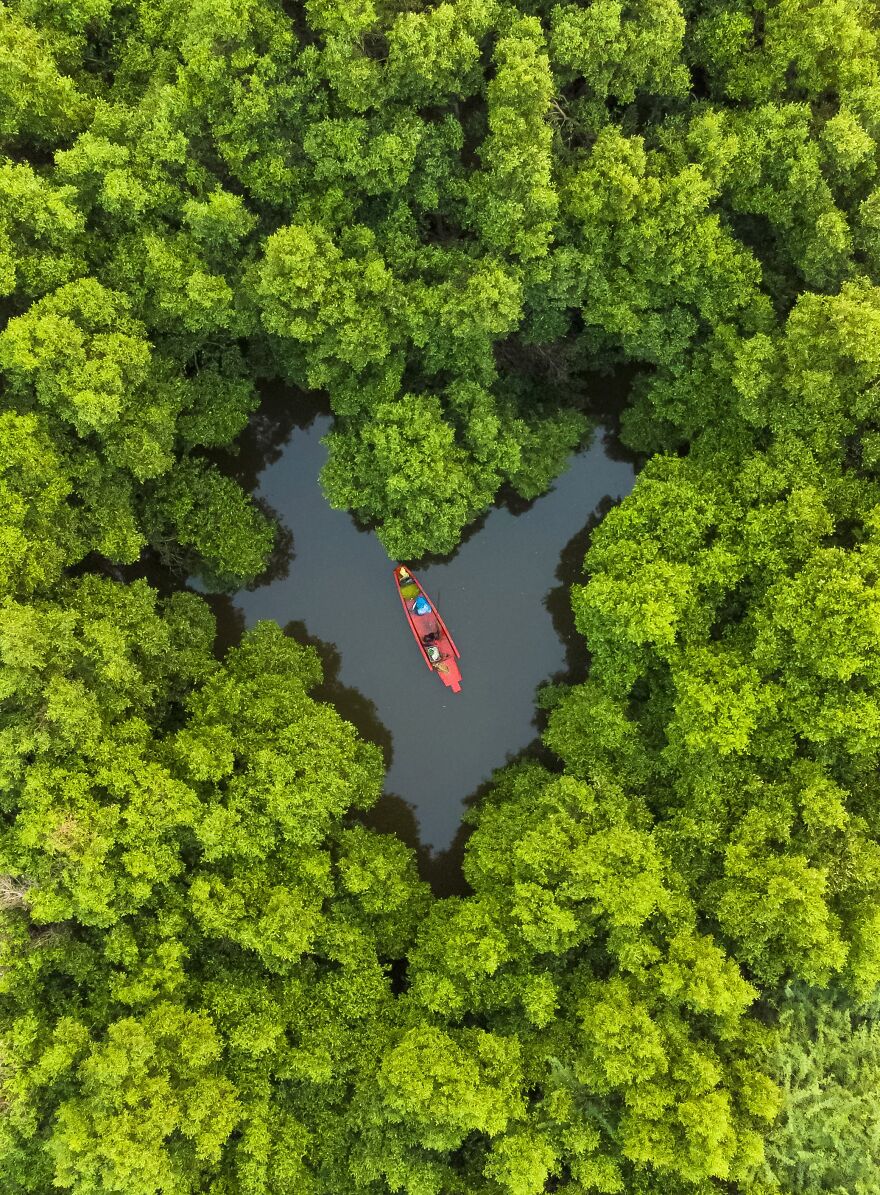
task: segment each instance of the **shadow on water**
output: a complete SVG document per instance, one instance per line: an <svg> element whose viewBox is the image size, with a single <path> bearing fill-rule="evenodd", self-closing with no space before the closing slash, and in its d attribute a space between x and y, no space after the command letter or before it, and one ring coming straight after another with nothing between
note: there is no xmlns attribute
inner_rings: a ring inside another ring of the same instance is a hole
<svg viewBox="0 0 880 1195"><path fill-rule="evenodd" d="M246 427L232 448L217 451L212 458L247 491L252 493L258 489L260 474L281 459L295 430L303 431L310 427L318 417L330 415L329 399L324 393L295 389L279 380L259 383L260 405L251 415Z"/></svg>
<svg viewBox="0 0 880 1195"><path fill-rule="evenodd" d="M428 883L436 897L466 896L472 891L463 874L464 849L473 829L465 823L460 825L453 840L445 850L434 851L422 842L416 808L399 795L385 791L376 804L366 811L355 811L352 819L379 833L394 835L413 851L419 876ZM491 789L491 781L487 781L465 803L481 799Z"/></svg>
<svg viewBox="0 0 880 1195"><path fill-rule="evenodd" d="M319 656L323 672L323 681L309 691L315 700L333 705L339 714L354 726L362 738L377 745L381 749L385 770L389 769L393 761L393 743L391 733L379 718L376 704L356 688L344 684L338 679L342 661L338 647L334 644L310 634L302 620L293 620L284 625L284 633L301 644L313 647Z"/></svg>
<svg viewBox="0 0 880 1195"><path fill-rule="evenodd" d="M452 842L446 849L435 852L422 842L416 808L399 795L385 791L376 804L366 811L354 811L352 819L378 833L394 835L413 851L419 876L428 883L436 897L460 896L469 894L471 889L464 877L463 866L465 846L473 828L462 822ZM489 790L492 782L486 782L481 788L480 797ZM468 800L478 799L476 794Z"/></svg>
<svg viewBox="0 0 880 1195"><path fill-rule="evenodd" d="M464 874L464 862L466 847L475 827L467 818L468 813L478 808L495 786L498 768L461 802L465 812L449 845L442 850L433 850L422 841L416 808L398 794L385 791L375 805L365 812L359 812L354 816L360 823L380 833L394 834L414 852L419 876L429 884L435 897L466 896L473 891ZM538 737L529 746L506 759L504 767L529 760L541 763L548 771L555 772L560 768L559 761L543 744Z"/></svg>
<svg viewBox="0 0 880 1195"><path fill-rule="evenodd" d="M379 833L394 835L413 851L419 876L429 884L436 896L463 895L470 891L462 873L463 846L456 852L457 838L446 851L434 852L422 841L416 808L398 794L386 790L369 810L354 812L353 819ZM467 828L463 826L459 830L459 838Z"/></svg>
<svg viewBox="0 0 880 1195"><path fill-rule="evenodd" d="M244 614L228 594L199 593L199 595L209 606L215 618L216 630L214 653L217 659L222 660L230 649L240 645L246 626Z"/></svg>
<svg viewBox="0 0 880 1195"><path fill-rule="evenodd" d="M285 523L279 513L263 497L255 497L254 504L270 522L274 524L275 536L272 548L264 571L252 582L247 585L247 589L252 590L286 578L295 557L294 537L292 531Z"/></svg>
<svg viewBox="0 0 880 1195"><path fill-rule="evenodd" d="M638 471L645 462L646 458L625 445L621 438L621 427L622 417L631 404L633 385L640 376L654 372L652 367L628 364L615 366L603 371L590 371L584 375L584 386L586 397L581 405L583 410L600 428L604 454L608 459L631 464Z"/></svg>
<svg viewBox="0 0 880 1195"><path fill-rule="evenodd" d="M415 851L420 876L429 883L435 895L441 897L469 895L473 890L464 876L464 862L466 847L475 829L468 815L479 807L495 786L497 773L503 768L496 768L490 777L480 783L475 790L461 802L465 811L452 840L445 849L434 851L422 844L414 809L397 796L391 799L408 809L409 816L409 836L401 832L402 826L386 813L382 820ZM527 746L514 754L509 754L502 767L526 761L538 762L551 772L560 771L559 761L543 744L539 737ZM384 825L373 825L371 809L365 823L384 830Z"/></svg>
<svg viewBox="0 0 880 1195"><path fill-rule="evenodd" d="M565 650L565 666L547 679L549 684L572 684L585 679L589 667L590 655L584 637L578 632L571 603L571 587L585 582L584 560L596 528L619 501L606 495L599 503L584 526L568 542L562 550L555 576L559 583L547 592L543 604L550 614L554 627Z"/></svg>

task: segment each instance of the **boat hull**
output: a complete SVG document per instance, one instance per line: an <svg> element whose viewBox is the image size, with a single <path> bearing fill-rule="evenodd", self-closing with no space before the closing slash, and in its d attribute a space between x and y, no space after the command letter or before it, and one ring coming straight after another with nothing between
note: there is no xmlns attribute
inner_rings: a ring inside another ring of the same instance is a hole
<svg viewBox="0 0 880 1195"><path fill-rule="evenodd" d="M411 572L401 566L396 566L393 571L395 582L407 621L418 645L422 657L428 668L435 673L446 686L456 693L461 690L461 674L458 662L460 654L441 617L421 585ZM414 607L420 597L429 604L430 612L422 614L417 613Z"/></svg>

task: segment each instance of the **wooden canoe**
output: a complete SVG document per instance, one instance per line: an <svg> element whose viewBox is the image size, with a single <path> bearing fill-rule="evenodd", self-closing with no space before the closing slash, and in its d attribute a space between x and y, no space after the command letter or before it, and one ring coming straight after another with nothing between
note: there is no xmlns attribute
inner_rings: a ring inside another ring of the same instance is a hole
<svg viewBox="0 0 880 1195"><path fill-rule="evenodd" d="M402 566L396 566L393 571L396 587L408 622L427 667L436 673L444 684L457 694L461 688L461 674L458 662L460 654L446 626L431 600L411 571ZM431 607L427 613L418 614L414 608L420 597Z"/></svg>

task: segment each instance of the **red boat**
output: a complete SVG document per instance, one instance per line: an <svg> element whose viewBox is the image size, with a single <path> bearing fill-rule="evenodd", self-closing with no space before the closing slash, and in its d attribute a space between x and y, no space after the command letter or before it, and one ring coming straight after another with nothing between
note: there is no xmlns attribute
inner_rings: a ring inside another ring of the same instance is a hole
<svg viewBox="0 0 880 1195"><path fill-rule="evenodd" d="M457 693L461 688L461 672L457 661L460 654L442 619L420 584L411 572L402 565L394 569L395 581L405 614L427 666L438 675L445 685Z"/></svg>

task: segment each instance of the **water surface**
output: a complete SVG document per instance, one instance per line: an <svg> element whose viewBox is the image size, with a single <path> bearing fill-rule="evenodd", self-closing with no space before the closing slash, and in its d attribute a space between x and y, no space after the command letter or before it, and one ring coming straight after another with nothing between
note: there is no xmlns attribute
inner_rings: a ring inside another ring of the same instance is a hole
<svg viewBox="0 0 880 1195"><path fill-rule="evenodd" d="M360 530L349 513L331 510L322 495L317 478L327 452L320 439L330 428L330 417L321 414L305 426L294 427L258 477L257 493L292 535L292 554L287 573L232 599L246 625L270 617L301 639L318 640L330 672L324 696L384 748L388 765L386 792L406 802L417 819L421 844L441 851L449 847L459 827L465 802L504 762L535 742L535 689L550 677L567 671L578 648L562 584L577 575L590 529L599 511L632 489L633 464L613 457L608 439L599 432L546 494L534 502L495 507L450 559L413 569L445 620L461 652L462 692L453 695L424 664L401 609L388 556L374 534Z"/></svg>

